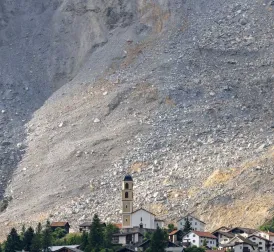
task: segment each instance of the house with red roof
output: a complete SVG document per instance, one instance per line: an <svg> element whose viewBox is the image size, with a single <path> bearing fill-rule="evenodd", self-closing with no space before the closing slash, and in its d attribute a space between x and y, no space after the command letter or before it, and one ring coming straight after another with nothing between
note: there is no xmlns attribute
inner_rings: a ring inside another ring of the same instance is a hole
<svg viewBox="0 0 274 252"><path fill-rule="evenodd" d="M217 246L217 237L212 234L209 232L196 231L192 231L190 232L184 236L183 237L183 243L187 243L187 242L191 244L191 246L195 246L199 247L203 246L205 240L207 244L207 246L206 247L210 249L211 249Z"/></svg>

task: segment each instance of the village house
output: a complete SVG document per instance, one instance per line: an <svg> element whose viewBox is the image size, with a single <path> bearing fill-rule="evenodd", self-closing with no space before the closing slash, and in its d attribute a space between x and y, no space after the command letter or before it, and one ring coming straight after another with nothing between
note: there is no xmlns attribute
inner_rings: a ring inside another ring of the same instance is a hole
<svg viewBox="0 0 274 252"><path fill-rule="evenodd" d="M269 231L263 231L257 230L259 231L254 232L254 234L264 238L270 241L269 250L271 252L273 252L274 250L274 233Z"/></svg>
<svg viewBox="0 0 274 252"><path fill-rule="evenodd" d="M179 244L181 241L182 243L183 232L182 230L173 230L173 231L169 233L169 241L174 242L172 243Z"/></svg>
<svg viewBox="0 0 274 252"><path fill-rule="evenodd" d="M91 227L92 223L91 221L86 221L88 222L85 222L79 225L79 231L82 232L89 232ZM106 227L106 223L102 223L100 224L104 227Z"/></svg>
<svg viewBox="0 0 274 252"><path fill-rule="evenodd" d="M229 242L233 237L235 237L235 234L227 232L221 231L215 231L211 233L213 234L213 235L217 237L217 248L219 245L220 244L230 243Z"/></svg>
<svg viewBox="0 0 274 252"><path fill-rule="evenodd" d="M207 244L207 248L209 248L211 249L217 246L217 237L210 233L210 232L192 231L190 232L184 236L183 237L183 243L189 242L191 245L192 246L196 246L198 247L203 246L205 240Z"/></svg>
<svg viewBox="0 0 274 252"><path fill-rule="evenodd" d="M53 232L58 228L64 229L63 230L67 233L69 233L70 226L68 222L52 222L50 226Z"/></svg>
<svg viewBox="0 0 274 252"><path fill-rule="evenodd" d="M144 235L140 232L138 231L134 231L130 232L126 232L114 234L112 237L112 243L115 244L126 245L131 244L133 245L144 242L143 241L143 240Z"/></svg>
<svg viewBox="0 0 274 252"><path fill-rule="evenodd" d="M228 250L226 249L232 250L235 252L258 252L258 245L245 237L241 235L236 235L235 237L231 239L229 243L221 244L220 243L219 248Z"/></svg>
<svg viewBox="0 0 274 252"><path fill-rule="evenodd" d="M270 241L269 240L257 235L253 234L248 237L249 241L250 240L258 245L258 250L261 252L269 252L270 245Z"/></svg>
<svg viewBox="0 0 274 252"><path fill-rule="evenodd" d="M231 229L227 232L235 234L239 235L238 234L246 238L250 235L257 231L257 230L249 228L237 227L235 227Z"/></svg>
<svg viewBox="0 0 274 252"><path fill-rule="evenodd" d="M187 218L191 224L192 229L195 231L204 231L205 229L205 225L206 223L193 216L189 214L185 216L178 220L177 225L178 229L183 230L184 228L185 222Z"/></svg>

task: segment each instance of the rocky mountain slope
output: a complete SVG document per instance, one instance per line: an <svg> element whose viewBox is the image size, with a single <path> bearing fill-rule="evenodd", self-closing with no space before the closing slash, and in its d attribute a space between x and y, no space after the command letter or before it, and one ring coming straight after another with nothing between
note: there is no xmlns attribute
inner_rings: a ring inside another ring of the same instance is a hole
<svg viewBox="0 0 274 252"><path fill-rule="evenodd" d="M1 157L2 191L11 200L6 210L1 213L0 221L5 224L7 230L19 223L30 223L50 218L56 220L70 220L75 228L79 222L90 219L96 211L105 221L119 221L121 181L126 172L133 174L135 186L135 207L143 206L168 221L173 221L186 212L192 211L208 223L207 230L220 225L242 225L254 227L273 215L274 204L273 177L273 84L274 78L273 65L274 9L271 1L243 0L195 0L123 0L103 1L95 0L23 1L19 7L14 0L5 0L0 5L0 41L1 73L0 78L1 102Z"/></svg>

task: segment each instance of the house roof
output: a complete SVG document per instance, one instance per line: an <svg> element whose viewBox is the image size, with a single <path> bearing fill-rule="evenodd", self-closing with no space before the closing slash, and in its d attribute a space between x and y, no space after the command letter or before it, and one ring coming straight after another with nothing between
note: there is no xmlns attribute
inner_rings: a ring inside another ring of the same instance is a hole
<svg viewBox="0 0 274 252"><path fill-rule="evenodd" d="M178 221L178 222L181 221L181 220L186 218L189 217L195 218L195 219L204 224L207 224L196 217L190 214L185 215L187 216L181 217Z"/></svg>
<svg viewBox="0 0 274 252"><path fill-rule="evenodd" d="M70 248L67 246L64 247L56 251L57 252L60 250L65 249L69 250L67 251L76 252L83 252L83 251L77 248Z"/></svg>
<svg viewBox="0 0 274 252"><path fill-rule="evenodd" d="M53 252L56 251L61 250L59 249L67 248L71 250L72 249L76 249L80 247L80 245L66 245L62 246L53 246L49 247L49 250Z"/></svg>
<svg viewBox="0 0 274 252"><path fill-rule="evenodd" d="M274 233L269 231L258 231L256 232L261 232L267 234L271 236L274 236Z"/></svg>
<svg viewBox="0 0 274 252"><path fill-rule="evenodd" d="M69 226L69 223L67 222L52 222L50 226L53 227L63 227L67 225Z"/></svg>
<svg viewBox="0 0 274 252"><path fill-rule="evenodd" d="M247 238L244 237L240 235L236 235L230 242L226 244L222 244L223 247L229 247L234 246L241 243L245 243L248 244L253 247L258 245ZM240 242L236 241L237 238L241 240L243 242Z"/></svg>
<svg viewBox="0 0 274 252"><path fill-rule="evenodd" d="M169 235L173 235L181 231L182 230L173 230L173 231L169 233Z"/></svg>
<svg viewBox="0 0 274 252"><path fill-rule="evenodd" d="M137 212L141 210L142 210L150 214L155 216L155 214L153 214L153 213L148 211L148 210L141 208L139 209L138 209L132 212L132 214Z"/></svg>
<svg viewBox="0 0 274 252"><path fill-rule="evenodd" d="M229 231L231 229L225 226L222 226L212 232L213 233L220 231L219 230L224 228Z"/></svg>
<svg viewBox="0 0 274 252"><path fill-rule="evenodd" d="M143 234L137 231L135 232L126 232L113 234L113 236L124 236L132 234L141 234L139 235L143 236Z"/></svg>
<svg viewBox="0 0 274 252"><path fill-rule="evenodd" d="M85 222L81 224L80 223L79 227L91 227L92 223L93 222Z"/></svg>
<svg viewBox="0 0 274 252"><path fill-rule="evenodd" d="M122 223L116 223L113 225L120 229L122 228Z"/></svg>
<svg viewBox="0 0 274 252"><path fill-rule="evenodd" d="M235 227L231 229L227 232L233 232L233 230L238 229L243 231L243 232L248 234L252 234L258 230L254 229L241 227Z"/></svg>
<svg viewBox="0 0 274 252"><path fill-rule="evenodd" d="M248 238L253 237L257 237L258 238L269 242L269 240L260 236L253 234L251 235L249 235Z"/></svg>
<svg viewBox="0 0 274 252"><path fill-rule="evenodd" d="M133 181L132 176L128 174L128 175L125 176L123 181Z"/></svg>
<svg viewBox="0 0 274 252"><path fill-rule="evenodd" d="M219 231L211 233L214 234L218 233L223 235L229 238L231 238L235 237L235 234L227 232Z"/></svg>
<svg viewBox="0 0 274 252"><path fill-rule="evenodd" d="M196 231L192 231L192 232L200 237L205 237L215 239L216 239L218 238L209 232Z"/></svg>

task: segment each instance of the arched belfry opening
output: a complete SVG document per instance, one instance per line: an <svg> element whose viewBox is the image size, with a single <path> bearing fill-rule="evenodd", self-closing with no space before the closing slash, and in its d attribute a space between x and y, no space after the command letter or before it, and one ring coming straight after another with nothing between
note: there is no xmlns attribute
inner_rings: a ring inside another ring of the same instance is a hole
<svg viewBox="0 0 274 252"><path fill-rule="evenodd" d="M131 219L133 211L133 180L131 176L130 175L126 175L124 178L123 182L122 191L122 227L125 228L132 228L132 219Z"/></svg>

